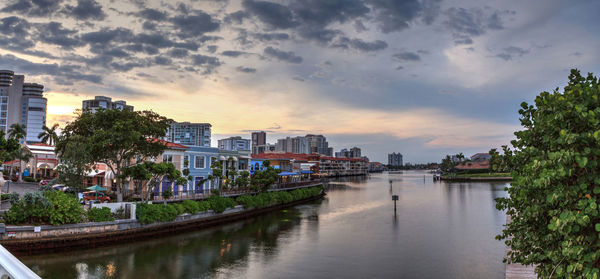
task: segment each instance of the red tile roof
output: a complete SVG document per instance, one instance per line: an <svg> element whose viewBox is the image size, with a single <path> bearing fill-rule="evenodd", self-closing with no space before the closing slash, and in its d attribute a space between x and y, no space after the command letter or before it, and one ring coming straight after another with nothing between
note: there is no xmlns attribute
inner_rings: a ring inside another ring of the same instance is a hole
<svg viewBox="0 0 600 279"><path fill-rule="evenodd" d="M489 163L486 159L486 161L474 162L469 162L460 164L456 166L456 169L464 170L483 169L488 169L489 167Z"/></svg>
<svg viewBox="0 0 600 279"><path fill-rule="evenodd" d="M170 142L165 140L159 139L147 139L152 142L157 142L167 146L168 148L177 149L189 149L189 147L184 145L179 144Z"/></svg>

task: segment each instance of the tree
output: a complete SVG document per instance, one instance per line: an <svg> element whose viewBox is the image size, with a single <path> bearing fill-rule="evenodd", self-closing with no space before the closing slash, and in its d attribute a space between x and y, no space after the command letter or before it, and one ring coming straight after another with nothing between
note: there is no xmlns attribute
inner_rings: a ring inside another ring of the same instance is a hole
<svg viewBox="0 0 600 279"><path fill-rule="evenodd" d="M83 189L83 181L87 172L91 171L94 165L93 159L90 152L88 152L88 145L89 147L88 139L79 135L72 135L69 141L64 143L64 147L61 151L55 149L56 154L60 157L61 163L57 166L56 170L59 175L59 181L72 189L78 191Z"/></svg>
<svg viewBox="0 0 600 279"><path fill-rule="evenodd" d="M19 123L15 123L11 125L8 130L8 137L14 139L18 141L25 137L26 135L26 129L25 125L17 124Z"/></svg>
<svg viewBox="0 0 600 279"><path fill-rule="evenodd" d="M32 157L33 159L33 155L27 148L23 148L22 146L19 146L19 149L15 150L13 154L14 158L18 160L20 169L18 178L18 182L23 182L23 174L25 167L23 164L23 161L28 162Z"/></svg>
<svg viewBox="0 0 600 279"><path fill-rule="evenodd" d="M53 145L57 142L58 136L56 132L56 129L60 126L57 124L55 124L50 128L44 125L42 128L44 130L38 135L38 139L42 140L40 141L49 145Z"/></svg>
<svg viewBox="0 0 600 279"><path fill-rule="evenodd" d="M274 183L278 181L279 177L279 171L270 166L270 162L267 160L263 161L264 171L255 171L255 172L250 181L251 187L255 189L261 191L267 191Z"/></svg>
<svg viewBox="0 0 600 279"><path fill-rule="evenodd" d="M535 98L535 106L522 103L519 111L521 124L525 130L515 132L516 140L511 141L514 151L510 159L515 168L512 173L513 179L511 187L507 189L510 198L498 198L497 209L506 210L512 220L497 238L504 239L512 251L508 251L507 260L527 265L534 264L539 278L597 278L600 272L600 214L598 204L600 200L600 166L598 162L600 158L600 82L591 74L584 78L577 70L572 70L567 85L561 93L557 87L553 93L543 92Z"/></svg>
<svg viewBox="0 0 600 279"><path fill-rule="evenodd" d="M86 111L79 112L75 120L67 124L57 142L56 148L59 153L63 153L68 143L74 140L83 140L90 155L90 163L104 163L114 173L117 180L117 191L118 201L122 201L123 183L121 173L122 169L126 166L137 156L145 158L158 156L167 148L166 143L157 139L163 137L172 121L151 111L134 111L114 109L107 110L101 109L93 113Z"/></svg>
<svg viewBox="0 0 600 279"><path fill-rule="evenodd" d="M249 181L250 173L247 171L241 171L238 176L233 183L234 185L235 186L239 188L245 188L249 186L250 180Z"/></svg>
<svg viewBox="0 0 600 279"><path fill-rule="evenodd" d="M170 182L175 182L179 185L183 185L187 183L189 178L184 176L183 173L176 169L175 165L172 163L160 162L162 163L144 162L143 163L123 168L121 176L122 179L130 179L135 183L141 187L141 196L143 201L149 200L151 193L155 191L156 187L160 187L160 186L165 178L169 178Z"/></svg>
<svg viewBox="0 0 600 279"><path fill-rule="evenodd" d="M453 158L449 155L446 155L446 156L442 161L440 165L440 169L444 172L449 172L458 164L451 159Z"/></svg>
<svg viewBox="0 0 600 279"><path fill-rule="evenodd" d="M511 172L514 168L511 160L512 158L512 150L506 145L502 145L503 152L502 156L496 149L492 149L488 152L491 157L489 161L490 169L495 172Z"/></svg>
<svg viewBox="0 0 600 279"><path fill-rule="evenodd" d="M0 130L0 163L3 163L7 161L14 160L14 155L16 151L20 148L20 144L19 143L16 139L10 138L6 139L4 131Z"/></svg>
<svg viewBox="0 0 600 279"><path fill-rule="evenodd" d="M223 179L224 175L222 171L222 165L220 161L214 161L216 162L212 162L211 167L212 174L208 176L207 180L214 181L215 181L215 185L220 195L222 186L221 180Z"/></svg>

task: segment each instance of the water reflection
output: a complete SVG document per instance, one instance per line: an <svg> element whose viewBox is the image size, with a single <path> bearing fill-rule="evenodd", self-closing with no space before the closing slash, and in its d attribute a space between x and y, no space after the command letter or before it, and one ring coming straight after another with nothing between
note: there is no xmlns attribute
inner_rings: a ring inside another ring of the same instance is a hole
<svg viewBox="0 0 600 279"><path fill-rule="evenodd" d="M505 215L495 209L495 199L506 195L504 183L457 183L433 182L431 175L424 172L405 171L401 173L373 175L367 178L354 177L332 180L327 185L327 197L319 201L272 213L244 222L239 222L207 230L114 247L60 254L23 258L24 262L45 278L399 278L504 278L504 266L502 259L505 246L493 237L501 231ZM391 195L399 195L396 215Z"/></svg>

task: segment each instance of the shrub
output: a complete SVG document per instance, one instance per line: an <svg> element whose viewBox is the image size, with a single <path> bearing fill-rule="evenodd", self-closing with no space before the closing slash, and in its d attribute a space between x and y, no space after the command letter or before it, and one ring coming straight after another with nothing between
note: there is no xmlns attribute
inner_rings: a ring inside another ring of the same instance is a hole
<svg viewBox="0 0 600 279"><path fill-rule="evenodd" d="M180 203L176 203L171 205L175 208L176 212L177 210L177 215L180 215L185 213L186 212L186 208Z"/></svg>
<svg viewBox="0 0 600 279"><path fill-rule="evenodd" d="M182 203L182 205L187 213L194 214L200 211L200 206L198 202L191 200L184 200Z"/></svg>
<svg viewBox="0 0 600 279"><path fill-rule="evenodd" d="M113 215L114 218L117 219L129 219L130 217L125 210L125 209L122 205L121 207L117 209Z"/></svg>
<svg viewBox="0 0 600 279"><path fill-rule="evenodd" d="M201 201L196 203L198 203L199 211L197 212L203 212L207 211L211 209L211 205L210 202L206 201Z"/></svg>
<svg viewBox="0 0 600 279"><path fill-rule="evenodd" d="M41 186L40 186L38 190L38 191L42 192L51 191L53 190L51 186L45 185Z"/></svg>
<svg viewBox="0 0 600 279"><path fill-rule="evenodd" d="M24 177L23 180L26 182L36 182L36 180L32 177L26 176L28 177Z"/></svg>
<svg viewBox="0 0 600 279"><path fill-rule="evenodd" d="M93 207L89 209L88 208L87 214L86 214L89 221L93 222L97 222L114 221L115 219L112 214L110 208L106 207L99 208Z"/></svg>
<svg viewBox="0 0 600 279"><path fill-rule="evenodd" d="M45 194L48 198L52 204L51 208L49 212L49 218L48 222L53 225L59 225L73 223L77 223L81 221L82 216L84 212L76 197L72 195L57 191L51 192L45 192Z"/></svg>
<svg viewBox="0 0 600 279"><path fill-rule="evenodd" d="M225 211L227 208L231 208L235 206L235 202L233 199L229 198L225 198L218 196L212 196L206 201L208 201L212 210L217 213L221 213Z"/></svg>
<svg viewBox="0 0 600 279"><path fill-rule="evenodd" d="M322 192L322 186L316 186L318 187L304 188L295 190L290 192L286 191L270 192L263 192L258 194L254 196L248 195L243 195L237 198L236 202L240 204L247 208L260 208L270 206L276 204L286 203L318 195Z"/></svg>
<svg viewBox="0 0 600 279"><path fill-rule="evenodd" d="M18 199L18 195L14 196L14 195L9 198L11 202L11 208L5 212L4 220L9 224L20 224L25 222L33 224L39 224L47 221L49 212L52 204L44 194L40 192L31 192L25 194L22 199Z"/></svg>
<svg viewBox="0 0 600 279"><path fill-rule="evenodd" d="M136 217L140 223L144 224L148 224L153 223L158 221L161 222L171 221L175 220L178 214L177 210L174 205L152 204L141 203L136 205Z"/></svg>
<svg viewBox="0 0 600 279"><path fill-rule="evenodd" d="M510 197L497 199L497 209L506 210L511 219L497 239L506 239L506 244L512 249L508 253L507 260L525 265L536 265L537 278L597 278L600 274L600 243L599 239L600 223L600 213L598 209L600 198L600 166L598 159L600 152L600 81L591 74L583 78L577 70L572 70L569 78L569 82L562 93L557 88L553 93L543 92L535 99L535 106L522 103L519 111L521 124L525 130L515 132L516 140L512 141L514 153L509 160L515 168L511 185L507 190Z"/></svg>

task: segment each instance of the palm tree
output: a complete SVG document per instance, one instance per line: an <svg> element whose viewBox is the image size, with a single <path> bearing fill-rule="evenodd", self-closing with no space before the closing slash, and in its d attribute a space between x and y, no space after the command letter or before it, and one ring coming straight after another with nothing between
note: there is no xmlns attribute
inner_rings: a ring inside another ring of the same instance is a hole
<svg viewBox="0 0 600 279"><path fill-rule="evenodd" d="M53 145L57 142L58 136L56 132L56 129L60 126L57 124L55 124L50 128L44 125L42 129L43 129L43 133L42 131L38 136L38 140L39 139L44 143L49 145Z"/></svg>
<svg viewBox="0 0 600 279"><path fill-rule="evenodd" d="M19 165L20 169L19 173L18 182L22 182L23 180L23 174L24 170L23 161L24 161L28 162L33 156L33 154L27 149L25 149L21 147L17 152L15 155L16 155L16 159L20 160L19 161Z"/></svg>
<svg viewBox="0 0 600 279"><path fill-rule="evenodd" d="M25 125L17 124L19 123L15 123L11 125L8 131L8 134L9 138L13 138L14 139L19 140L25 137L26 135Z"/></svg>

